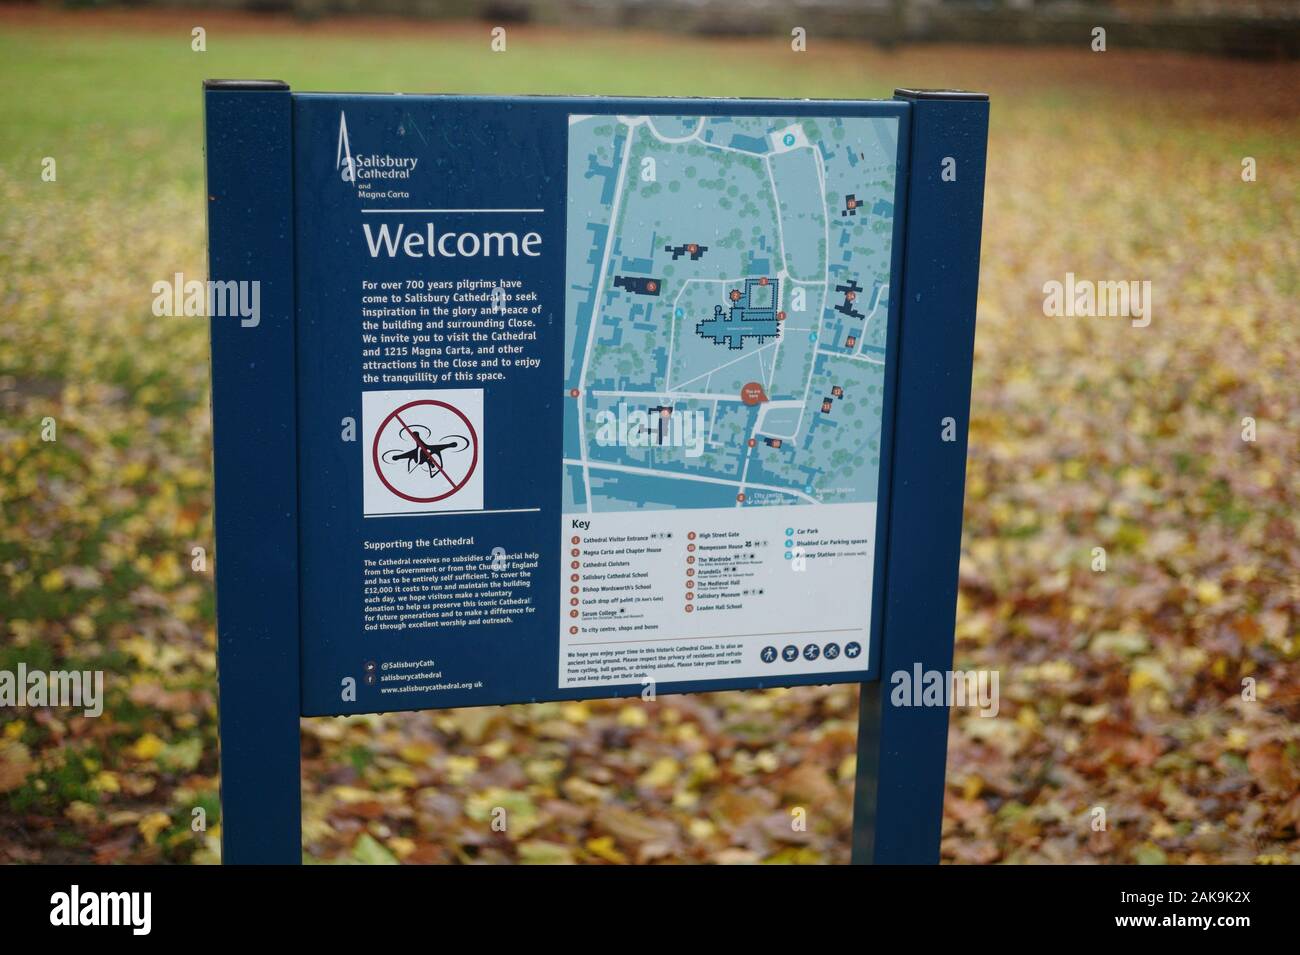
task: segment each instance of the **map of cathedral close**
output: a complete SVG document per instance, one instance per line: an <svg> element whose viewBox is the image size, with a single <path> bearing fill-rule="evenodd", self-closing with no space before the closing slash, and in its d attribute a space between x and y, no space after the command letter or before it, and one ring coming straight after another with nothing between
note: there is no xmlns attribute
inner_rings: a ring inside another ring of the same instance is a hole
<svg viewBox="0 0 1300 955"><path fill-rule="evenodd" d="M896 118L572 115L569 122L564 461L565 563L561 685L582 685L628 678L678 679L866 669L883 433L899 129ZM819 605L819 630L807 630L805 606ZM839 626L824 627L827 604L840 608Z"/></svg>

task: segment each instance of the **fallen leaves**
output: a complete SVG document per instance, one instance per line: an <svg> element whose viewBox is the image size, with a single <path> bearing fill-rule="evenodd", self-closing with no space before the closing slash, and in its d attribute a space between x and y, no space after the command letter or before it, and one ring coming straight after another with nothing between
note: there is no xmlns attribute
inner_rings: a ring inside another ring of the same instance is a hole
<svg viewBox="0 0 1300 955"><path fill-rule="evenodd" d="M949 862L1290 862L1300 854L1300 485L1300 311L1300 240L1293 197L1300 152L1294 103L1248 64L1160 58L1165 87L1194 89L1202 106L1124 87L1122 100L1092 68L1058 75L1049 94L1023 88L1023 54L966 51L922 64L935 84L994 88L957 637L958 666L999 670L1003 698L996 718L953 712L942 852ZM204 272L199 149L167 150L167 173L147 186L107 161L92 193L62 182L56 192L0 170L0 606L0 664L92 666L108 671L105 716L90 720L50 710L7 713L0 731L0 858L4 861L217 861L218 851L213 578L190 567L193 546L212 547L207 345L203 322L153 318L147 292L160 271ZM359 863L810 863L847 861L855 758L856 692L847 686L494 708L304 722L304 844L308 859ZM1151 279L1156 296L1152 325L1043 317L1041 286L1069 270L1094 279ZM120 118L75 116L67 124L80 132L69 157L120 157ZM1266 156L1258 183L1241 184L1236 165L1246 147ZM58 442L40 441L39 422L56 417ZM190 812L207 806L208 830L193 832ZM1256 419L1257 441L1241 441L1243 417ZM1059 56L1036 54L1040 81ZM140 130L159 144L174 141L157 126ZM179 122L196 131L197 97ZM1092 570L1095 547L1106 549L1107 570Z"/></svg>

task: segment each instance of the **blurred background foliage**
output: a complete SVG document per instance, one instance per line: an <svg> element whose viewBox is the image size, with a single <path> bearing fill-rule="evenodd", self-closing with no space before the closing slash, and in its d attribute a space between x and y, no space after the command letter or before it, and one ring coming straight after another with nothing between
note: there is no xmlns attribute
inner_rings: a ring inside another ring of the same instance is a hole
<svg viewBox="0 0 1300 955"><path fill-rule="evenodd" d="M200 80L209 76L282 78L298 89L887 98L895 85L987 89L993 108L955 665L999 670L1003 703L996 719L953 713L942 855L951 862L1300 862L1300 379L1299 68L1120 48L1092 54L1085 34L1071 47L874 46L810 34L807 53L791 53L788 37L712 38L510 24L506 54L490 52L487 24L359 19L312 21L195 11L76 14L0 6L0 667L105 669L108 705L99 720L48 709L0 709L0 862L214 862L219 856L213 579L190 568L193 547L212 548L207 342L204 320L151 316L154 281L205 275ZM332 862L846 862L857 727L854 686L303 721L304 858ZM1071 273L1093 280L1150 280L1154 290L1153 323L1043 317L1043 284ZM808 832L791 832L790 808L810 809ZM491 831L492 807L507 807L510 832ZM191 51L191 27L207 29L207 52ZM44 156L57 158L58 182L40 180ZM57 419L58 442L40 441L44 417ZM1245 156L1257 159L1258 182L1242 182ZM1092 571L1093 547L1107 549L1108 570ZM193 808L206 809L207 832L191 831ZM1245 416L1257 420L1257 441L1241 440ZM1092 830L1093 808L1106 809L1107 830Z"/></svg>

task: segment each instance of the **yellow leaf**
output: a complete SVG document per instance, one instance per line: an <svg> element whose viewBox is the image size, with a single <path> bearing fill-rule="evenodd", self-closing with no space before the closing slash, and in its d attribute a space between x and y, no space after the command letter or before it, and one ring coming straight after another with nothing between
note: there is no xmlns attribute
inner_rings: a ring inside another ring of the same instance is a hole
<svg viewBox="0 0 1300 955"><path fill-rule="evenodd" d="M398 753L401 758L410 763L425 764L436 751L432 745L422 742L414 742L402 746Z"/></svg>
<svg viewBox="0 0 1300 955"><path fill-rule="evenodd" d="M158 737L151 733L147 733L136 741L130 749L131 755L138 760L153 760L166 748L164 742Z"/></svg>
<svg viewBox="0 0 1300 955"><path fill-rule="evenodd" d="M149 576L151 583L160 588L168 588L180 582L184 576L179 561L174 553L168 551L159 555L153 563Z"/></svg>
<svg viewBox="0 0 1300 955"><path fill-rule="evenodd" d="M528 761L524 767L525 773L531 781L544 785L551 785L557 780L565 768L566 762L560 759L540 759Z"/></svg>
<svg viewBox="0 0 1300 955"><path fill-rule="evenodd" d="M402 764L398 764L387 771L386 776L388 781L393 784L402 788L412 788L418 785L418 780L410 768Z"/></svg>
<svg viewBox="0 0 1300 955"><path fill-rule="evenodd" d="M565 865L574 864L573 853L568 847L538 840L530 840L519 845L520 863L525 864L556 865Z"/></svg>
<svg viewBox="0 0 1300 955"><path fill-rule="evenodd" d="M586 843L586 848L589 852L606 861L617 864L623 864L627 863L627 857L617 849L613 838L608 835L596 838L591 838Z"/></svg>
<svg viewBox="0 0 1300 955"><path fill-rule="evenodd" d="M574 702L564 704L562 711L563 718L568 722L576 724L581 724L586 722L590 715L590 709L588 705L584 703Z"/></svg>
<svg viewBox="0 0 1300 955"><path fill-rule="evenodd" d="M1225 748L1240 752L1244 752L1250 747L1250 736L1242 727L1232 727L1228 731L1225 737L1224 744Z"/></svg>
<svg viewBox="0 0 1300 955"><path fill-rule="evenodd" d="M506 757L510 751L510 741L503 739L497 739L483 746L482 751L488 758L498 761Z"/></svg>
<svg viewBox="0 0 1300 955"><path fill-rule="evenodd" d="M710 820L698 818L694 818L688 825L688 831L691 837L699 842L712 836L716 831L716 826Z"/></svg>
<svg viewBox="0 0 1300 955"><path fill-rule="evenodd" d="M1176 830L1163 818L1157 817L1151 826L1150 835L1152 839L1160 840L1174 838L1177 834Z"/></svg>
<svg viewBox="0 0 1300 955"><path fill-rule="evenodd" d="M140 820L137 828L143 836L147 844L152 846L160 833L171 825L171 820L169 814L159 811L149 814Z"/></svg>
<svg viewBox="0 0 1300 955"><path fill-rule="evenodd" d="M1035 732L1042 728L1042 723L1035 710L1029 706L1022 706L1017 714L1016 721L1022 727L1032 732Z"/></svg>
<svg viewBox="0 0 1300 955"><path fill-rule="evenodd" d="M1203 580L1198 583L1196 589L1197 598L1204 604L1208 606L1212 606L1217 604L1223 599L1223 593L1221 587L1216 581L1208 580Z"/></svg>
<svg viewBox="0 0 1300 955"><path fill-rule="evenodd" d="M413 840L405 837L393 837L388 842L388 847L399 859L407 857L416 850L417 846Z"/></svg>
<svg viewBox="0 0 1300 955"><path fill-rule="evenodd" d="M837 771L837 778L842 782L854 779L856 776L856 765L857 759L856 754L848 754L841 762Z"/></svg>
<svg viewBox="0 0 1300 955"><path fill-rule="evenodd" d="M609 798L609 790L605 787L600 786L587 780L577 777L572 777L564 781L561 787L566 796L576 802L601 802Z"/></svg>
<svg viewBox="0 0 1300 955"><path fill-rule="evenodd" d="M449 756L446 761L446 768L450 782L454 785L459 785L478 770L478 761L476 757Z"/></svg>
<svg viewBox="0 0 1300 955"><path fill-rule="evenodd" d="M640 728L646 726L650 720L644 707L638 704L623 706L618 713L618 723L622 726L632 728Z"/></svg>
<svg viewBox="0 0 1300 955"><path fill-rule="evenodd" d="M780 761L776 753L770 750L764 750L755 755L755 764L761 771L770 773L777 771L780 767Z"/></svg>
<svg viewBox="0 0 1300 955"><path fill-rule="evenodd" d="M691 774L691 783L706 782L717 778L719 774L717 766L712 754L708 752L700 752L695 754L689 759L688 764Z"/></svg>
<svg viewBox="0 0 1300 955"><path fill-rule="evenodd" d="M638 780L641 785L653 788L668 786L675 781L680 771L680 766L676 760L670 757L664 757L657 760Z"/></svg>
<svg viewBox="0 0 1300 955"><path fill-rule="evenodd" d="M1172 680L1166 668L1158 660L1149 657L1136 660L1131 671L1129 681L1130 693L1137 694L1149 688L1154 688L1167 691L1172 689Z"/></svg>
<svg viewBox="0 0 1300 955"><path fill-rule="evenodd" d="M693 790L687 789L682 789L674 792L672 799L672 804L674 808L687 811L694 809L698 805L700 798L699 793Z"/></svg>
<svg viewBox="0 0 1300 955"><path fill-rule="evenodd" d="M65 817L77 824L89 824L97 822L99 817L98 812L94 806L86 802L77 800L70 803L64 810Z"/></svg>
<svg viewBox="0 0 1300 955"><path fill-rule="evenodd" d="M330 791L332 796L345 804L351 804L368 801L374 798L374 793L367 789L348 786L335 786Z"/></svg>

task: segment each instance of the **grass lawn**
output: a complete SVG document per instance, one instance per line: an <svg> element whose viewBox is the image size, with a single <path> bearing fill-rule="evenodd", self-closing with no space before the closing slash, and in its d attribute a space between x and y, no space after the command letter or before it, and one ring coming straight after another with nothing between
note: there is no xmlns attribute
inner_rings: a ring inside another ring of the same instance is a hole
<svg viewBox="0 0 1300 955"><path fill-rule="evenodd" d="M487 25L262 19L189 13L76 15L0 6L0 666L104 668L109 700L101 720L45 710L0 710L0 861L214 861L218 842L212 574L192 570L193 547L212 548L206 328L199 320L151 316L153 281L204 272L200 81L206 77L279 77L304 90L846 97L888 97L894 85L986 88L993 108L956 665L1000 671L1000 715L953 714L943 852L947 861L1300 861L1300 387L1300 177L1300 68L1139 53L1063 50L912 48L892 53L811 38L809 53L795 55L781 39L732 41L509 28L507 53L490 52ZM321 861L847 861L856 716L853 687L585 703L304 722L304 852ZM1089 280L1150 280L1155 302L1150 328L1112 319L1044 318L1042 284L1070 273ZM812 807L808 833L788 831L793 806ZM492 807L509 810L510 835L490 832ZM207 28L207 53L189 49L194 25ZM191 831L192 808L208 811L207 833ZM57 182L41 181L42 157L57 160ZM1241 181L1245 156L1256 158L1258 182ZM54 418L58 441L41 441L43 419ZM1091 829L1094 807L1107 809L1107 830ZM1256 419L1257 441L1242 441L1244 417ZM1095 547L1106 548L1107 570L1093 571Z"/></svg>

